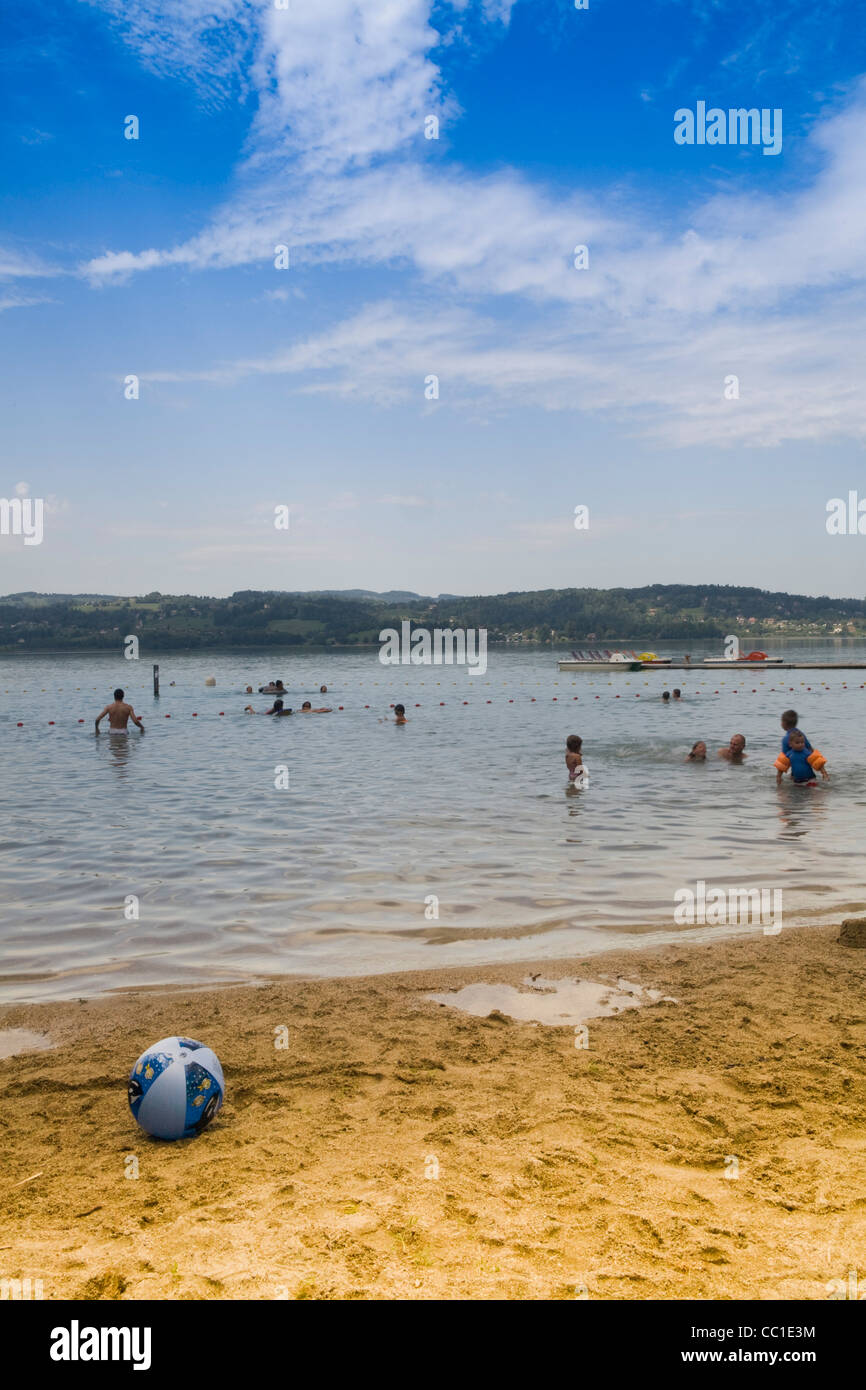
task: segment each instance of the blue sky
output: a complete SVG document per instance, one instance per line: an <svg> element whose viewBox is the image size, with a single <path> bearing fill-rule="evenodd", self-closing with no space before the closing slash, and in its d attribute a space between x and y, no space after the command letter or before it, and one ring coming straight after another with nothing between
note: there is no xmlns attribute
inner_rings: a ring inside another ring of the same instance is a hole
<svg viewBox="0 0 866 1390"><path fill-rule="evenodd" d="M233 0L64 0L45 18L15 3L2 71L2 229L0 233L0 493L46 499L44 543L0 536L0 590L227 593L238 588L404 587L432 593L660 582L742 583L816 593L863 595L866 536L827 536L826 501L865 488L864 437L866 210L866 36L857 6L593 0L579 12L570 0L288 0L288 9ZM782 109L783 150L674 143L674 112L707 106ZM273 529L275 505L292 508L289 533ZM575 505L590 506L590 530L574 531ZM289 245L289 270L274 268L276 245ZM573 267L575 245L589 246L589 268ZM123 398L127 375L140 377L139 399ZM124 139L126 116L139 117L139 140ZM428 116L439 118L439 139L423 138ZM439 399L424 399L429 375L439 377ZM728 376L739 378L739 399L724 398Z"/></svg>

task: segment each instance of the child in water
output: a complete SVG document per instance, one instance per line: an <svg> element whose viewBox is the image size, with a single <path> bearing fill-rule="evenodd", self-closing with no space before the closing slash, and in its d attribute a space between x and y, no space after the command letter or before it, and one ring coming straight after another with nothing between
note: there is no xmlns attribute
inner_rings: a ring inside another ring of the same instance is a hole
<svg viewBox="0 0 866 1390"><path fill-rule="evenodd" d="M686 756L686 761L706 761L707 757L707 747L705 742L701 741L697 741L692 747L691 752Z"/></svg>
<svg viewBox="0 0 866 1390"><path fill-rule="evenodd" d="M401 704L397 704L395 707L395 724L400 725L404 725L408 722L405 715L405 707Z"/></svg>
<svg viewBox="0 0 866 1390"><path fill-rule="evenodd" d="M782 753L788 756L790 739L795 732L799 734L798 723L798 715L795 710L790 709L783 712L781 716L781 725L784 732L781 744ZM805 742L805 750L807 754L811 754L813 749L808 739L804 734Z"/></svg>
<svg viewBox="0 0 866 1390"><path fill-rule="evenodd" d="M568 790L574 790L583 785L586 775L586 771L583 764L581 751L582 747L582 739L576 735L569 735L566 741L566 747L565 760L568 771Z"/></svg>
<svg viewBox="0 0 866 1390"><path fill-rule="evenodd" d="M810 748L804 734L795 728L786 736L788 740L788 749L784 756L789 761L792 780L795 784L803 785L816 784L816 775L809 761ZM826 781L829 777L822 758L818 765L822 777ZM777 786L781 783L785 771L777 765Z"/></svg>

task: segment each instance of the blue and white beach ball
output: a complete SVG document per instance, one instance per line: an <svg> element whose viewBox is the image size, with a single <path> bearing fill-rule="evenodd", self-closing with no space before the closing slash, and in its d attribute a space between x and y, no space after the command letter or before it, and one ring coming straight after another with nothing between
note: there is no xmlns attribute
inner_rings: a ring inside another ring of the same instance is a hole
<svg viewBox="0 0 866 1390"><path fill-rule="evenodd" d="M128 1099L134 1118L145 1131L156 1138L171 1140L193 1137L201 1133L215 1116L223 1101L225 1086L221 1064L213 1051L197 1041L181 1037L167 1037L156 1043L142 1054L132 1069L128 1085Z"/></svg>

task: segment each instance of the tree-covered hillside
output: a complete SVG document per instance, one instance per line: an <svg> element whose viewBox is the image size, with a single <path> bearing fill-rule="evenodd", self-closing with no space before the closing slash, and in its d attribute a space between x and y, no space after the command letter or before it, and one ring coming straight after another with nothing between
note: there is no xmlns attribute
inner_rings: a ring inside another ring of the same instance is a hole
<svg viewBox="0 0 866 1390"><path fill-rule="evenodd" d="M0 650L110 650L131 633L146 641L151 650L309 645L359 645L377 643L380 630L408 619L424 627L486 627L489 641L572 643L625 641L629 639L716 639L733 632L746 639L787 635L866 634L866 600L800 596L732 586L657 585L639 588L545 590L482 596L441 596L436 599L395 591L379 596L363 591L324 594L242 591L225 598L153 593L134 598L99 595L18 594L0 598Z"/></svg>

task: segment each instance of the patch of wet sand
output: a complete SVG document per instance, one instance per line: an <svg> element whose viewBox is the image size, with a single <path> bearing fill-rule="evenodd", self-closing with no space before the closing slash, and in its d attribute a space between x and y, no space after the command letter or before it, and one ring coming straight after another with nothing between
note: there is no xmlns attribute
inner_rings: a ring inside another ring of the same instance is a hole
<svg viewBox="0 0 866 1390"><path fill-rule="evenodd" d="M579 1288L599 1299L828 1298L827 1284L866 1262L866 1023L863 1010L866 953L839 947L836 926L538 964L545 978L621 978L677 999L588 1021L588 1047L576 1048L574 1029L476 1017L419 998L481 981L521 987L527 963L346 979L272 981L261 987L154 993L3 1009L0 1025L50 1033L56 1047L0 1061L0 1142L3 1150L0 1276L42 1278L46 1298L573 1298ZM227 1076L227 1101L212 1127L196 1140L160 1145L137 1131L126 1104L126 1070L147 1044L179 1031L215 1047Z"/></svg>

